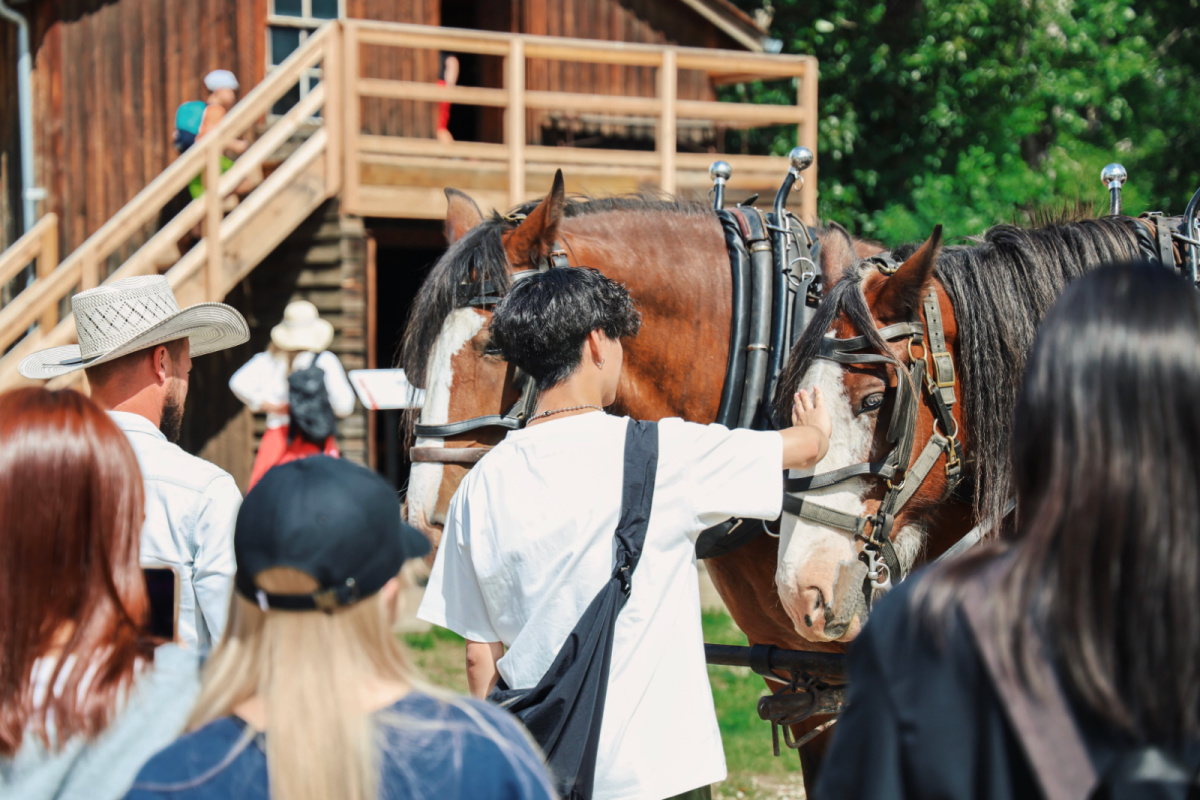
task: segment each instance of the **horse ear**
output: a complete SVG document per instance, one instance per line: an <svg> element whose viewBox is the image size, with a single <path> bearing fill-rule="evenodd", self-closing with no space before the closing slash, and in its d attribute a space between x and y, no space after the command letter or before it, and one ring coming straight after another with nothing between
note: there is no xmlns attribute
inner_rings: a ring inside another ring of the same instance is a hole
<svg viewBox="0 0 1200 800"><path fill-rule="evenodd" d="M931 280L942 242L942 225L937 225L929 239L898 268L895 274L884 282L874 308L877 319L894 320L907 318L916 310Z"/></svg>
<svg viewBox="0 0 1200 800"><path fill-rule="evenodd" d="M836 223L829 223L826 235L822 239L818 258L822 275L822 284L826 293L841 279L847 268L857 260L852 238L844 227Z"/></svg>
<svg viewBox="0 0 1200 800"><path fill-rule="evenodd" d="M467 232L479 224L483 218L481 211L473 200L467 194L452 188L446 188L445 193L448 203L445 227L447 242L450 246L457 241Z"/></svg>
<svg viewBox="0 0 1200 800"><path fill-rule="evenodd" d="M506 249L510 264L514 267L530 266L550 253L558 234L558 228L566 204L564 183L562 171L558 170L555 175L552 187L549 193L543 200L509 235L506 241Z"/></svg>

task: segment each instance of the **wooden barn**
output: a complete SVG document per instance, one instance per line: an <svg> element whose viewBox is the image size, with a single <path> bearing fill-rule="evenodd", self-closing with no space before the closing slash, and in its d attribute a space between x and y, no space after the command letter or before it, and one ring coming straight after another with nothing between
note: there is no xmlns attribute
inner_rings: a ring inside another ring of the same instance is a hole
<svg viewBox="0 0 1200 800"><path fill-rule="evenodd" d="M816 151L816 65L810 57L774 55L779 44L727 0L510 0L0 0L0 355L0 391L22 383L15 364L31 350L74 341L69 295L112 278L164 271L183 304L221 298L241 309L253 326L254 339L240 349L196 360L184 444L246 481L263 421L246 411L225 387L231 372L259 349L290 299L309 298L336 327L334 350L348 369L391 365L409 302L428 265L445 249L441 229L447 185L466 191L484 208L503 208L544 194L555 169L564 169L569 191L603 194L647 190L704 196L709 163L722 157L735 167L730 197L772 193L786 170L784 158L728 150L747 127L792 126L801 142ZM180 103L204 98L203 76L220 67L239 77L241 100L219 128L180 155L172 147L173 115ZM392 441L375 415L362 410L343 423L341 437L346 455L383 469ZM722 100L721 87L753 80L779 80L795 93L796 105L757 106ZM233 137L253 144L222 177L219 155ZM793 207L808 217L815 211L815 168ZM460 77L452 87L440 80L449 55L458 60ZM200 173L212 190L193 200L185 187ZM233 191L246 178L262 182L238 204ZM448 103L449 123L438 134Z"/></svg>

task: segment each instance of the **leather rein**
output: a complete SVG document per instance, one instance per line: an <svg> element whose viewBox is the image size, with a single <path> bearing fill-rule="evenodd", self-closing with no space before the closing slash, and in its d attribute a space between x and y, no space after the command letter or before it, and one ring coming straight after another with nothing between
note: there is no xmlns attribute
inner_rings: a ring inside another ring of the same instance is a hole
<svg viewBox="0 0 1200 800"><path fill-rule="evenodd" d="M517 402L503 415L483 415L459 421L437 424L418 423L414 425L414 434L419 439L445 439L480 429L493 427L508 430L522 429L533 415L536 408L538 397L536 382L527 374L517 368L513 384L521 393ZM409 450L410 461L414 463L475 464L490 450L491 446L482 445L473 447L451 448L436 446L414 446ZM555 268L570 267L566 252L556 242L548 256L537 260L534 269L511 273L511 284ZM504 288L493 284L492 280L473 283L464 282L462 286L477 286L480 293L460 304L460 307L492 308L503 298Z"/></svg>
<svg viewBox="0 0 1200 800"><path fill-rule="evenodd" d="M928 478L939 459L944 455L947 486L942 497L948 496L964 478L964 456L957 422L951 412L956 401L953 356L946 349L944 328L936 289L930 288L922 303L926 319L897 323L877 330L884 341L906 340L911 367L890 353L861 352L872 344L866 335L846 338L825 337L817 358L845 365L883 365L896 371L896 398L888 424L887 440L891 448L881 460L853 465L807 477L785 479L783 510L806 521L848 532L864 545L859 557L866 566L862 598L868 610L876 592L886 591L906 576L891 540L895 519ZM863 476L884 480L887 488L875 514L857 516L833 509L803 497L804 492L831 487ZM916 460L912 462L919 406L921 386L935 413L934 429ZM898 267L889 254L882 254L866 260L886 275L892 275Z"/></svg>

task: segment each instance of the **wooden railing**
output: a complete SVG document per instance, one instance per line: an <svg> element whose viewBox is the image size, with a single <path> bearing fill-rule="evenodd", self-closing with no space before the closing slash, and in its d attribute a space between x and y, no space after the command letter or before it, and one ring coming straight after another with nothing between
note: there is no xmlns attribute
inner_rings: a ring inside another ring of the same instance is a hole
<svg viewBox="0 0 1200 800"><path fill-rule="evenodd" d="M181 305L220 299L325 200L340 193L343 212L368 216L429 217L444 213L440 187L410 187L416 169L439 178L438 169L499 177L502 189L459 186L501 208L530 198L527 176L547 173L560 166L581 174L633 175L635 189L650 181L666 192L705 184L713 154L679 152L676 137L679 120L701 119L738 126L797 125L799 143L816 150L816 66L813 58L501 34L351 20L327 23L240 101L214 130L197 141L59 265L57 261L57 219L51 214L0 256L0 286L37 259L36 279L0 309L0 362L0 391L20 383L15 367L28 352L77 340L73 315L59 320L59 310L68 296L110 280L156 272L164 267ZM499 143L457 142L362 133L363 98L486 106L504 109L504 141ZM412 81L363 77L360 65L362 48L373 45L504 57L503 87L444 87ZM529 109L653 118L656 146L652 151L547 147L527 144L526 118ZM657 68L656 97L618 96L525 89L528 59ZM703 70L717 83L753 78L797 78L797 104L772 106L678 99L679 70ZM203 175L206 191L168 221L111 274L103 274L113 254L125 251L197 175ZM719 156L777 186L788 165L780 157ZM320 65L323 79L281 118L270 111L307 71ZM306 135L264 181L227 212L227 200L245 181ZM220 161L227 144L253 130L257 139L222 176ZM389 184L373 184L362 180L370 165L382 158L400 170ZM815 166L801 191L801 208L807 216L815 213ZM177 243L199 225L204 237L180 258ZM77 373L51 382L63 386L79 378Z"/></svg>
<svg viewBox="0 0 1200 800"><path fill-rule="evenodd" d="M783 159L678 152L677 135L680 120L702 120L734 127L754 127L779 124L797 125L797 142L817 151L817 65L814 57L773 55L716 50L472 31L347 20L346 111L347 173L342 203L352 212L375 216L387 210L387 191L374 202L365 194L374 188L362 181L361 166L376 157L410 159L400 164L436 168L435 162L463 161L497 166L506 172L507 194L504 206L528 200L526 177L531 167L539 165L605 169L622 168L651 174L662 192L676 193L682 169L697 173L706 181L709 164L718 156L734 163L734 168L769 170L776 187L788 167ZM504 109L503 143L456 142L444 143L429 139L362 134L358 116L362 97L398 101L449 102L456 104ZM503 57L503 87L438 86L430 83L361 77L358 57L362 45ZM604 115L616 120L631 115L655 121L655 150L647 151L536 146L527 143L527 110ZM656 68L657 95L652 97L525 90L529 60ZM748 79L796 79L798 88L795 106L685 100L677 97L680 70L701 70L719 84ZM809 170L799 196L805 215L816 215L816 169Z"/></svg>
<svg viewBox="0 0 1200 800"><path fill-rule="evenodd" d="M342 169L339 127L333 125L321 127L227 215L226 200L248 178L260 172L265 162L287 141L301 132L319 110L332 119L340 118L342 39L338 24L324 26L237 104L214 130L199 139L55 269L39 269L38 278L0 310L0 354L21 340L0 362L0 389L13 384L17 361L33 349L75 341L74 317L58 320L59 305L68 295L100 285L101 269L109 257L156 220L162 209L201 173L207 190L173 217L106 279L111 280L157 272L164 260L175 261L178 242L197 225L203 225L204 237L166 273L178 295L185 284L196 284L189 293L192 301L221 300L241 276L231 275L226 263L229 247L263 211L287 191L290 180L318 159L323 159L326 198L339 190ZM322 64L327 78L288 113L271 121L227 173L221 174L219 161L227 145L257 126L307 69ZM3 255L2 264L20 263L25 257L22 241ZM285 236L302 218L283 222ZM44 243L41 260L50 263Z"/></svg>
<svg viewBox="0 0 1200 800"><path fill-rule="evenodd" d="M53 213L48 213L37 222L31 229L0 255L0 287L4 286L14 279L36 261L35 275L38 280L48 277L58 266L58 216ZM51 326L57 321L53 314L48 313L41 319L41 324ZM0 300L7 301L6 297Z"/></svg>

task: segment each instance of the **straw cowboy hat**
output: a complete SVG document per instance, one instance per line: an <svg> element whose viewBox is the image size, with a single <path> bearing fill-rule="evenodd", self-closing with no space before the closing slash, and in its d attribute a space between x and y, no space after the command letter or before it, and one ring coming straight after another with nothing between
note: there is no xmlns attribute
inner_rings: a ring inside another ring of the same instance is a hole
<svg viewBox="0 0 1200 800"><path fill-rule="evenodd" d="M316 306L309 301L299 300L291 303L285 308L283 321L271 329L271 341L282 350L320 352L326 350L334 339L334 328L332 324L320 318Z"/></svg>
<svg viewBox="0 0 1200 800"><path fill-rule="evenodd" d="M190 355L194 357L232 347L249 340L249 331L246 321L236 309L222 303L202 303L180 310L167 278L163 276L140 276L117 281L73 295L71 302L80 344L51 348L33 353L21 362L18 369L25 378L44 380L110 361L134 352L183 338L190 340Z"/></svg>

